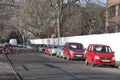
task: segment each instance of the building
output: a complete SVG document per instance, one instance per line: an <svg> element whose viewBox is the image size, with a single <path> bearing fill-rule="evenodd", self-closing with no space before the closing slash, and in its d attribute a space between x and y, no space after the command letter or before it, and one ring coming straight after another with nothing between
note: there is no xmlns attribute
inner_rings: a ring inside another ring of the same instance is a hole
<svg viewBox="0 0 120 80"><path fill-rule="evenodd" d="M106 31L107 33L111 33L120 32L120 0L107 0L106 5Z"/></svg>

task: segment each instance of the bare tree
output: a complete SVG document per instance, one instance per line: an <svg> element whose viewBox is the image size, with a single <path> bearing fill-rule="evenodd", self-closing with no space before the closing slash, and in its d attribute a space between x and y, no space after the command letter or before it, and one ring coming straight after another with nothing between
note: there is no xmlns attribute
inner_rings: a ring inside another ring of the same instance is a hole
<svg viewBox="0 0 120 80"><path fill-rule="evenodd" d="M36 36L38 36L43 33L44 34L46 32L48 24L49 24L50 20L49 18L50 10L46 1L47 0L26 0L21 6L21 8L19 12L21 24L19 25L23 26L24 29L32 33Z"/></svg>
<svg viewBox="0 0 120 80"><path fill-rule="evenodd" d="M67 12L65 17L64 18L63 24L64 28L62 34L63 32L66 37L65 33L66 34L67 32L67 35L78 35L93 34L104 33L105 29L105 16L104 18L105 14L104 15L105 11L105 6L103 6L103 3L101 6L102 1L101 3L99 0L94 1L92 0L75 0L78 2L70 3L70 6L65 9L69 9L69 11ZM69 0L71 1L73 0Z"/></svg>
<svg viewBox="0 0 120 80"><path fill-rule="evenodd" d="M0 27L1 31L0 32L0 36L1 38L5 37L7 32L5 31L8 30L10 29L9 26L10 28L9 23L10 18L14 15L14 11L17 6L13 3L15 3L15 0L0 0Z"/></svg>
<svg viewBox="0 0 120 80"><path fill-rule="evenodd" d="M55 15L54 17L56 18L58 14L58 8L59 10L59 24L60 32L61 36L78 35L88 34L97 33L104 33L104 23L105 25L104 20L105 18L104 17L105 7L103 6L104 4L101 5L102 2L99 0L93 1L95 0L66 0L66 2L65 2L62 0L48 0L51 6L51 7L55 10L53 11Z"/></svg>
<svg viewBox="0 0 120 80"><path fill-rule="evenodd" d="M15 16L11 18L11 21L15 28L19 30L21 33L21 34L25 33L21 31L28 31L35 35L37 37L44 34L48 34L50 37L50 35L52 32L54 27L50 27L53 26L53 21L55 24L56 20L60 19L59 20L60 36L67 36L64 34L69 33L75 35L79 35L97 33L102 33L104 32L103 25L104 27L103 18L105 8L100 6L100 0L96 0L96 2L93 2L93 0L66 0L66 2L63 0L25 0L22 2L21 0L21 4L20 4L18 9L16 12ZM58 28L54 29L57 30L56 33L57 34L59 33ZM43 37L47 37L49 36L45 36ZM100 31L101 30L103 31Z"/></svg>

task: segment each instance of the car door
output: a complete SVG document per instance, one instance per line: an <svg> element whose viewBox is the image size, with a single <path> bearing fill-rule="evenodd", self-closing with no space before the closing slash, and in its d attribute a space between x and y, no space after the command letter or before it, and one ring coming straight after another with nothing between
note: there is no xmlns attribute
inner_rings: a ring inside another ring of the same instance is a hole
<svg viewBox="0 0 120 80"><path fill-rule="evenodd" d="M93 46L89 45L86 53L86 57L88 62L91 62L92 60L92 47Z"/></svg>
<svg viewBox="0 0 120 80"><path fill-rule="evenodd" d="M65 44L64 51L64 57L67 57L68 53L68 44Z"/></svg>

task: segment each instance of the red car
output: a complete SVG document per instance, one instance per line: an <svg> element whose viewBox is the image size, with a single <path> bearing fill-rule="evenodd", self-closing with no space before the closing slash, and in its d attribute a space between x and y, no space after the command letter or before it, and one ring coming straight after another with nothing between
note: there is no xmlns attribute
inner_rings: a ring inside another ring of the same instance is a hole
<svg viewBox="0 0 120 80"><path fill-rule="evenodd" d="M111 49L110 46L106 45L98 44L90 44L87 49L86 51L85 58L86 56L85 64L88 65L90 63L92 63L92 66L95 67L97 65L109 65L113 67L115 67L116 62L114 53Z"/></svg>
<svg viewBox="0 0 120 80"><path fill-rule="evenodd" d="M54 46L50 44L49 44L45 46L45 54L49 55L50 51L50 49Z"/></svg>
<svg viewBox="0 0 120 80"><path fill-rule="evenodd" d="M17 54L18 50L18 47L10 44L11 43L6 43L5 45L4 43L3 49L5 54Z"/></svg>
<svg viewBox="0 0 120 80"><path fill-rule="evenodd" d="M66 42L65 45L63 52L63 58L67 58L68 60L77 59L85 59L84 54L85 49L84 48L82 44L81 43L73 42Z"/></svg>

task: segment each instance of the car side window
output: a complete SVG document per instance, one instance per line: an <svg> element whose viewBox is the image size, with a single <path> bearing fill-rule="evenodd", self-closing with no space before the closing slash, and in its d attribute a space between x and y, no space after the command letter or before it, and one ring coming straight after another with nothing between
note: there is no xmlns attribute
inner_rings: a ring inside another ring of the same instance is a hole
<svg viewBox="0 0 120 80"><path fill-rule="evenodd" d="M92 46L89 46L88 49L90 51L92 51Z"/></svg>
<svg viewBox="0 0 120 80"><path fill-rule="evenodd" d="M67 48L67 45L65 44L64 48Z"/></svg>

